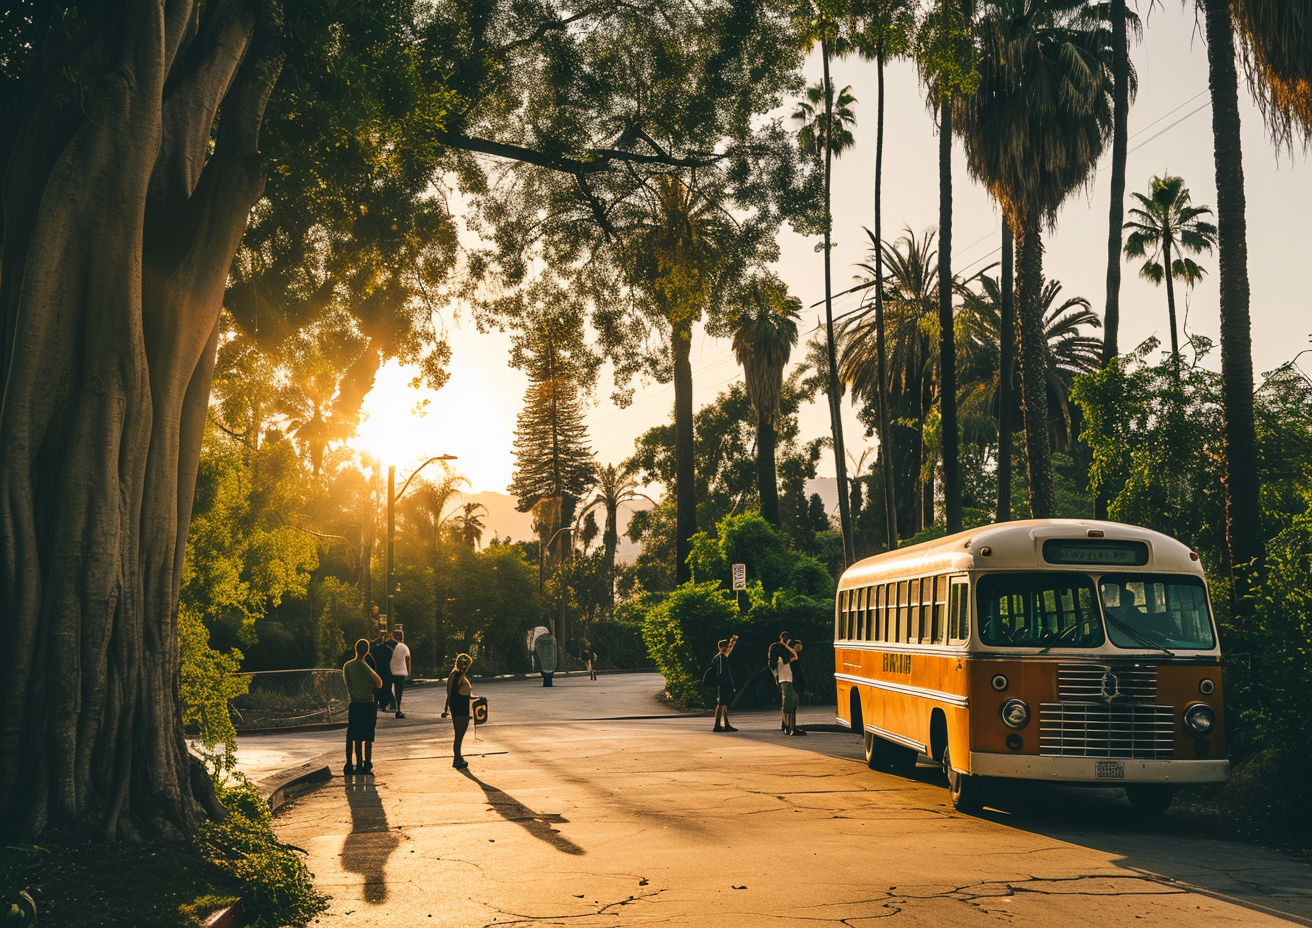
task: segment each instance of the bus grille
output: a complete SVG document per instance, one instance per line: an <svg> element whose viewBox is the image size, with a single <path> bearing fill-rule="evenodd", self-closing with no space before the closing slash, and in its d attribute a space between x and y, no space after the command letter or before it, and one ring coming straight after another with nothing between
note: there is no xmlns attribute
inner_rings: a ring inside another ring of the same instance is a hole
<svg viewBox="0 0 1312 928"><path fill-rule="evenodd" d="M1144 759L1172 759L1174 752L1173 709L1165 706L1147 706L1131 703L1103 704L1043 703L1040 707L1040 755Z"/></svg>
<svg viewBox="0 0 1312 928"><path fill-rule="evenodd" d="M1058 666L1058 695L1061 700L1086 701L1108 699L1116 697L1150 701L1156 699L1157 679L1157 668L1153 666L1117 666L1089 663L1065 663Z"/></svg>

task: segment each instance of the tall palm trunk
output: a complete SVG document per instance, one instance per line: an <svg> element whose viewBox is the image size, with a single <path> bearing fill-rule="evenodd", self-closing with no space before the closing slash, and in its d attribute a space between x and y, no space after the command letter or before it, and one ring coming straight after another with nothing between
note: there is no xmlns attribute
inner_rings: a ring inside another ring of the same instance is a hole
<svg viewBox="0 0 1312 928"><path fill-rule="evenodd" d="M1001 294L999 340L998 443L997 474L998 488L996 521L1005 522L1011 519L1011 484L1013 427L1011 413L1014 403L1013 395L1016 345L1013 267L1013 235L1005 220L1002 225Z"/></svg>
<svg viewBox="0 0 1312 928"><path fill-rule="evenodd" d="M947 534L961 531L961 492L958 453L954 328L952 294L951 254L952 244L952 97L947 94L940 103L939 173L939 267L938 271L940 346L940 441L943 471L944 509Z"/></svg>
<svg viewBox="0 0 1312 928"><path fill-rule="evenodd" d="M1055 491L1053 479L1047 395L1047 360L1043 328L1041 299L1043 247L1041 237L1040 215L1032 210L1025 220L1020 238L1019 271L1021 365L1030 509L1032 518L1054 518L1056 514Z"/></svg>
<svg viewBox="0 0 1312 928"><path fill-rule="evenodd" d="M877 134L874 191L875 283L878 424L880 446L879 451L883 474L883 487L887 546L890 551L897 547L898 531L893 472L892 449L888 424L888 405L884 309L883 305L882 218L882 160L884 137L885 94L884 87L884 57L882 46L877 54Z"/></svg>
<svg viewBox="0 0 1312 928"><path fill-rule="evenodd" d="M1113 127L1106 284L1106 305L1103 324L1103 339L1102 362L1104 367L1118 355L1119 295L1121 275L1125 188L1125 170L1127 154L1128 82L1129 77L1127 12L1125 0L1111 0L1110 11L1114 45L1113 54Z"/></svg>
<svg viewBox="0 0 1312 928"><path fill-rule="evenodd" d="M757 451L756 462L761 516L774 527L780 527L779 503L776 474L776 432L773 418L768 410L762 409L757 411Z"/></svg>
<svg viewBox="0 0 1312 928"><path fill-rule="evenodd" d="M1169 234L1164 236L1162 245L1164 266L1166 271L1165 280L1168 305L1168 318L1170 330L1171 348L1170 364L1173 378L1178 385L1180 377L1180 351L1178 337L1178 330L1173 285L1173 276L1171 272L1171 238Z"/></svg>
<svg viewBox="0 0 1312 928"><path fill-rule="evenodd" d="M829 397L839 503L841 535L843 539L844 567L855 561L853 541L841 415L841 398L838 381L832 306L831 257L832 208L831 197L832 163L832 92L830 75L828 41L821 42L825 109L825 141L824 190L825 202L824 259L826 327L829 374Z"/></svg>
<svg viewBox="0 0 1312 928"><path fill-rule="evenodd" d="M1220 329L1225 435L1227 537L1232 571L1252 563L1260 567L1266 553L1260 523L1258 452L1255 433L1244 188L1232 20L1228 0L1204 0L1212 111L1217 199L1218 252L1221 325ZM1243 593L1244 575L1240 570L1236 592Z"/></svg>
<svg viewBox="0 0 1312 928"><path fill-rule="evenodd" d="M691 333L690 326L675 326L671 339L673 354L673 379L675 394L675 476L676 516L676 582L681 585L692 578L687 558L691 550L691 538L696 532L696 516L692 374L690 361Z"/></svg>
<svg viewBox="0 0 1312 928"><path fill-rule="evenodd" d="M924 438L925 423L934 406L933 397L933 382L927 371L922 375L921 384L920 410L922 459L921 484L921 529L928 528L934 524L934 459ZM926 353L928 353L928 344L926 344Z"/></svg>
<svg viewBox="0 0 1312 928"><path fill-rule="evenodd" d="M605 600L605 613L608 617L612 615L614 610L615 571L616 554L618 541L618 503L614 506L606 505L606 521L603 539L604 558L606 567L607 589Z"/></svg>

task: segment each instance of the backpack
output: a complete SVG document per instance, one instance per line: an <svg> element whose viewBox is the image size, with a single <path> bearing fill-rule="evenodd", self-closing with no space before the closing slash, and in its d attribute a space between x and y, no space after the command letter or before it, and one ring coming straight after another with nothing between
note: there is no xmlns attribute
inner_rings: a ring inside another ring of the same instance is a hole
<svg viewBox="0 0 1312 928"><path fill-rule="evenodd" d="M719 677L714 660L704 672L702 679L702 685L709 688L718 686Z"/></svg>

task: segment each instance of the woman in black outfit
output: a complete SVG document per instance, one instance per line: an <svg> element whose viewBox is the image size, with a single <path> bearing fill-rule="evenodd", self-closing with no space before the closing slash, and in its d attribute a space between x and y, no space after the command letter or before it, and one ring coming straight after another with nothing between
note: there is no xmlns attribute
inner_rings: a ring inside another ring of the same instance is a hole
<svg viewBox="0 0 1312 928"><path fill-rule="evenodd" d="M455 665L446 682L447 698L442 717L446 718L449 711L454 725L454 751L453 768L461 769L468 767L468 762L464 760L461 751L463 739L469 727L471 715L470 706L472 688L467 674L472 664L472 659L468 654L462 653L456 657Z"/></svg>

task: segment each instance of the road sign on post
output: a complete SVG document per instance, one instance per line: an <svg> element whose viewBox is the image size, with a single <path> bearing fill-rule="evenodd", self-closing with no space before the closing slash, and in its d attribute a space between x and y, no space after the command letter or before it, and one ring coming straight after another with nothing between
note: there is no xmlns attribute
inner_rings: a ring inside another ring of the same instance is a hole
<svg viewBox="0 0 1312 928"><path fill-rule="evenodd" d="M746 564L732 564L732 588L735 590L741 590L746 588Z"/></svg>

